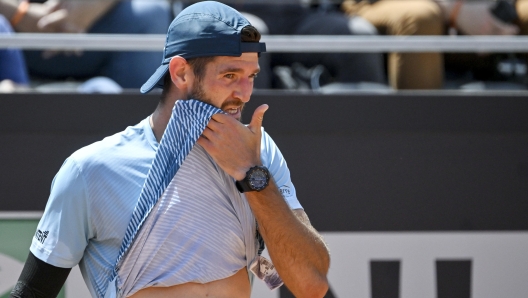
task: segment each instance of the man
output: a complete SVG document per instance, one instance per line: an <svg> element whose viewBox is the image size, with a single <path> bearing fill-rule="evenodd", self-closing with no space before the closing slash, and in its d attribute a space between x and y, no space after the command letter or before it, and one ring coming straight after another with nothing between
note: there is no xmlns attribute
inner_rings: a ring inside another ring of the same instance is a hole
<svg viewBox="0 0 528 298"><path fill-rule="evenodd" d="M332 88L354 88L358 83L367 82L380 84L379 88L384 87L386 82L384 68L383 55L379 53L307 53L298 52L294 53L273 53L267 54L270 61L269 67L261 61L261 72L256 82L258 88L268 88L272 87L301 89L306 88L311 88L315 90L328 91ZM361 17L349 17L329 2L313 1L311 5L307 5L307 1L292 0L270 1L246 0L244 1L231 1L233 7L245 14L262 34L279 35L342 35L346 36L359 35L377 35L377 31L371 24ZM285 65L292 68L294 80L289 80L290 76L286 76L287 72L281 72ZM325 68L324 74L315 72L310 81L310 70L320 69ZM266 82L262 80L265 75L267 71L271 74ZM272 72L275 73L275 78L270 77ZM300 70L306 68L305 73ZM292 84L295 80L297 84Z"/></svg>
<svg viewBox="0 0 528 298"><path fill-rule="evenodd" d="M164 33L171 20L171 10L168 1L155 1L133 0L128 1L112 0L93 0L89 1L69 0L40 0L36 1L0 0L0 14L4 14L13 24L13 29L17 32L58 33L120 34L160 34ZM41 81L72 79L79 81L85 81L90 78L103 76L111 79L120 86L124 88L139 88L154 70L159 58L159 52L149 51L68 51L64 52L52 50L25 50L24 53L29 73L36 82ZM104 84L99 87L105 89Z"/></svg>
<svg viewBox="0 0 528 298"><path fill-rule="evenodd" d="M19 49L0 49L0 93L13 91L20 86L27 86L29 83L26 66L22 53ZM7 19L0 13L0 34L11 34L13 31Z"/></svg>
<svg viewBox="0 0 528 298"><path fill-rule="evenodd" d="M498 1L431 0L344 0L342 4L343 11L349 15L363 17L376 27L380 34L397 35L435 36L440 35L451 34L457 31L466 35L503 35L526 34L528 30L528 1L507 1L515 2L519 16L517 24L509 24L504 22L492 13L491 9ZM423 52L425 53L389 53L387 63L389 84L395 89L439 89L444 88L445 66L443 53ZM453 63L458 69L463 60L465 65L476 65L479 58L472 54L473 59L467 59L467 55L456 54L463 59L454 59ZM446 30L447 26L451 30Z"/></svg>
<svg viewBox="0 0 528 298"><path fill-rule="evenodd" d="M250 297L253 267L260 260L259 235L263 238L278 274L289 289L298 297L323 297L328 288L326 275L329 267L329 254L322 239L311 225L295 196L285 161L269 136L261 130L263 116L268 107L264 105L257 108L248 127L240 123L242 108L251 96L254 79L259 70L258 56L265 48L256 29L234 9L216 2L206 1L188 7L179 14L169 27L162 64L141 89L144 94L157 86L163 88L162 100L152 115L137 125L79 150L67 159L54 180L49 200L31 246L31 251L18 283L12 293L12 297L47 297L56 295L72 267L78 263L93 297ZM290 195L283 197L278 188L290 188Z"/></svg>

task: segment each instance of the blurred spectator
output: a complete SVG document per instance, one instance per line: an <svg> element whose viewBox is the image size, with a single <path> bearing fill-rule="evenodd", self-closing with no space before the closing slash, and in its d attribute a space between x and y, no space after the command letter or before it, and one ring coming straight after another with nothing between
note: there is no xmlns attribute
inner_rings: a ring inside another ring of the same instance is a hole
<svg viewBox="0 0 528 298"><path fill-rule="evenodd" d="M29 81L25 63L21 51L18 49L0 49L0 92L10 92L15 90L17 86L25 86L29 84ZM13 31L9 22L4 16L0 14L0 34L9 34Z"/></svg>
<svg viewBox="0 0 528 298"><path fill-rule="evenodd" d="M500 15L492 12L499 1L424 0L345 0L342 5L343 10L350 16L361 16L368 20L377 28L380 33L390 35L435 35L454 34L477 35L513 35L518 33L526 34L528 30L528 1L518 0L516 5L519 17L516 24L509 24L504 14ZM387 66L390 85L396 89L436 89L444 87L444 53L389 53ZM464 55L446 55L449 61L460 70L464 66L475 69L478 65L477 61L485 59L474 54ZM490 66L489 61L480 61L484 64ZM488 58L497 56L488 54Z"/></svg>
<svg viewBox="0 0 528 298"><path fill-rule="evenodd" d="M255 82L255 88L318 89L324 90L357 89L362 87L361 83L370 82L365 86L387 89L384 68L383 56L378 53L264 53L260 59L261 72ZM257 0L247 0L245 1L223 1L246 15L249 21L263 34L276 35L374 35L378 33L373 26L361 17L350 19L342 12L332 6L311 6L305 5L299 0L268 1L264 2Z"/></svg>
<svg viewBox="0 0 528 298"><path fill-rule="evenodd" d="M19 32L89 33L106 34L165 34L171 19L170 4L166 1L140 0L121 1L109 0L94 0L90 1L74 0L50 0L40 3L31 2L27 11L16 25L15 30ZM148 78L159 62L160 52L116 51L96 51L74 52L52 51L24 51L26 60L31 78L42 81L72 79L80 81L96 77L108 77L124 88L139 88ZM8 4L14 0L0 0Z"/></svg>

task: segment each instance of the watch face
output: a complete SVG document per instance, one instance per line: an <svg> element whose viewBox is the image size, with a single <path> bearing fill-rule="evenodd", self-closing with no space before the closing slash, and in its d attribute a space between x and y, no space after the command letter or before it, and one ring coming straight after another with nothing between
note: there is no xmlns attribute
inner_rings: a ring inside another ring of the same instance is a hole
<svg viewBox="0 0 528 298"><path fill-rule="evenodd" d="M248 180L249 183L253 189L258 190L263 189L268 183L268 176L266 172L260 169L256 169L249 175Z"/></svg>

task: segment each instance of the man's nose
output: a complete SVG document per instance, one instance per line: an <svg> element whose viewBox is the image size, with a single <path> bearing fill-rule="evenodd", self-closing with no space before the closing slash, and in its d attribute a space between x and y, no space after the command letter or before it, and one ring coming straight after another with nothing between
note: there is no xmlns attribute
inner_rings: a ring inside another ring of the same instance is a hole
<svg viewBox="0 0 528 298"><path fill-rule="evenodd" d="M239 80L239 81L234 92L233 96L238 99L245 103L249 101L253 90L253 80L246 78Z"/></svg>

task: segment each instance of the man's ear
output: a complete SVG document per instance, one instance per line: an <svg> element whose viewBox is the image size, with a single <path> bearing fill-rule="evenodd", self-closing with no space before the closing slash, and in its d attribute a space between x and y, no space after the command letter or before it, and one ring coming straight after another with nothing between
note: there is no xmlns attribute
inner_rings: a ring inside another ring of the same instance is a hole
<svg viewBox="0 0 528 298"><path fill-rule="evenodd" d="M193 74L189 64L187 63L186 59L180 56L175 56L170 60L169 67L169 71L171 78L171 80L176 87L181 90L186 90L188 86L191 86L191 78Z"/></svg>

